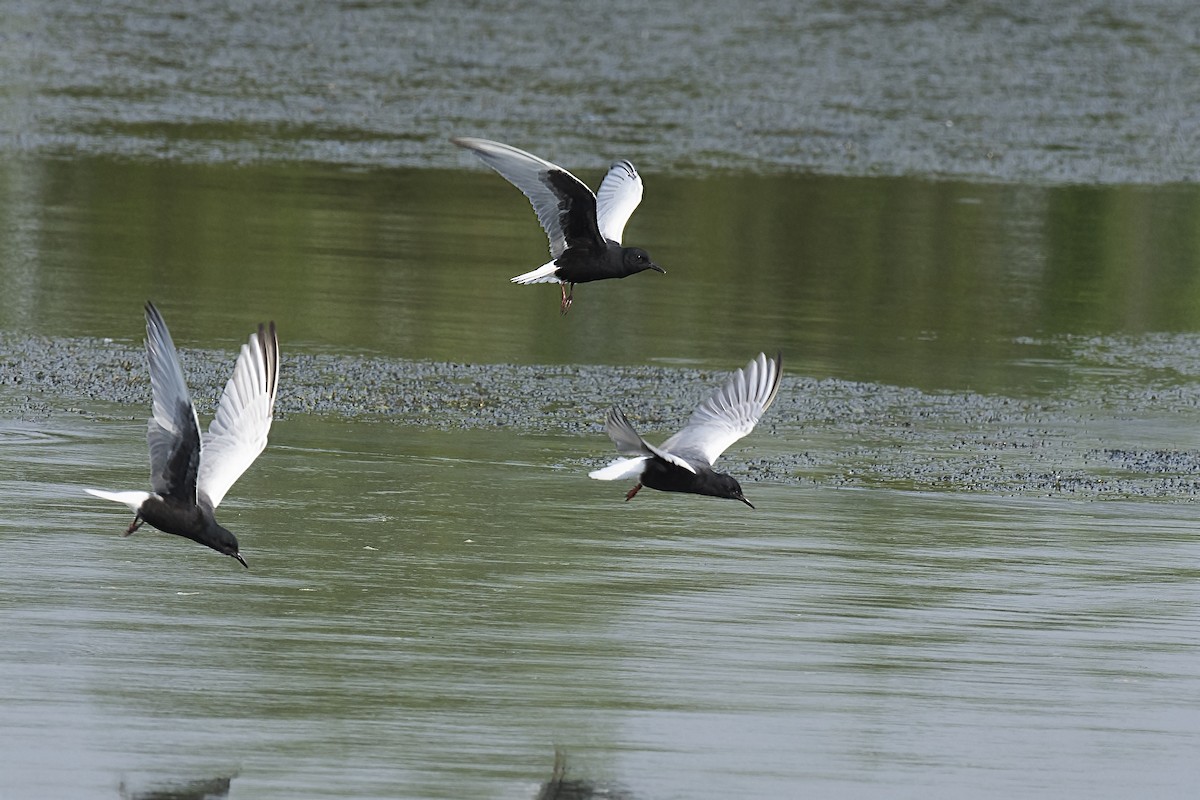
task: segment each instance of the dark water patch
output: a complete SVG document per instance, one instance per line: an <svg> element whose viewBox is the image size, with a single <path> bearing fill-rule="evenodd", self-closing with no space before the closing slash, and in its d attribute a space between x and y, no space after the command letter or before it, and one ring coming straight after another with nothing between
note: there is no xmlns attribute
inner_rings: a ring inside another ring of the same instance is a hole
<svg viewBox="0 0 1200 800"><path fill-rule="evenodd" d="M1117 477L1111 482L1115 485L1139 483L1147 489L1147 494L1161 496L1196 496L1200 491L1200 453L1174 450L1134 450L1110 448L1092 451L1087 454L1087 461L1094 467L1106 470ZM1124 477L1131 474L1136 478Z"/></svg>
<svg viewBox="0 0 1200 800"><path fill-rule="evenodd" d="M1197 180L1200 145L1194 118L1200 92L1193 78L1200 62L1192 31L1200 29L1200 10L1187 2L1072 4L1053 17L1032 0L956 5L932 4L730 3L624 2L571 9L573 29L594 32L585 42L546 33L563 9L547 0L517 4L304 4L282 14L274 3L134 2L112 7L74 0L58 3L14 2L0 9L1 150L56 155L105 154L199 162L308 161L364 166L449 166L462 162L446 141L453 135L483 135L527 146L570 168L630 156L644 172L797 171L844 175L914 175L1039 183L1158 183Z"/></svg>
<svg viewBox="0 0 1200 800"><path fill-rule="evenodd" d="M1164 333L1158 332L1137 336L1112 335L1108 336L1074 337L1064 340L1084 363L1115 369L1115 374L1156 375L1161 379L1171 380L1181 376L1200 376L1200 333ZM1153 390L1162 390L1166 388L1160 386Z"/></svg>

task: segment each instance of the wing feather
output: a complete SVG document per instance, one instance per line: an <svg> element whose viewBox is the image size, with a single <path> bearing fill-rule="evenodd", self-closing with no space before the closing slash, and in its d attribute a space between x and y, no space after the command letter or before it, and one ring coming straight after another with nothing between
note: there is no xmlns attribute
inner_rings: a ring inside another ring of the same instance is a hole
<svg viewBox="0 0 1200 800"><path fill-rule="evenodd" d="M761 353L744 368L736 372L695 409L685 428L663 443L661 449L689 459L696 458L711 466L728 447L751 432L763 414L773 402L778 392L781 378L781 353L771 360Z"/></svg>
<svg viewBox="0 0 1200 800"><path fill-rule="evenodd" d="M198 487L199 497L213 508L218 506L229 489L266 447L277 391L280 358L275 324L271 321L269 329L261 325L242 347L231 378L226 384L214 418L208 431L204 436L199 468Z"/></svg>
<svg viewBox="0 0 1200 800"><path fill-rule="evenodd" d="M606 419L606 431L620 454L637 458L657 457L693 473L697 472L696 468L684 458L669 452L666 447L658 448L645 441L636 431L620 409L614 406L610 411Z"/></svg>
<svg viewBox="0 0 1200 800"><path fill-rule="evenodd" d="M602 236L620 245L624 228L633 212L640 204L643 194L643 183L633 164L625 159L613 164L601 184L596 196L597 220L599 232Z"/></svg>
<svg viewBox="0 0 1200 800"><path fill-rule="evenodd" d="M145 308L147 327L146 343L151 382L153 416L148 420L147 440L150 456L152 489L155 493L194 503L196 498L197 469L201 446L198 419L189 395L174 343L161 314L152 303L147 302Z"/></svg>
<svg viewBox="0 0 1200 800"><path fill-rule="evenodd" d="M604 243L596 221L596 197L587 186L566 170L552 163L510 145L473 137L454 137L451 141L458 146L471 150L486 164L518 188L529 200L548 239L552 258L557 260L568 247L604 248Z"/></svg>

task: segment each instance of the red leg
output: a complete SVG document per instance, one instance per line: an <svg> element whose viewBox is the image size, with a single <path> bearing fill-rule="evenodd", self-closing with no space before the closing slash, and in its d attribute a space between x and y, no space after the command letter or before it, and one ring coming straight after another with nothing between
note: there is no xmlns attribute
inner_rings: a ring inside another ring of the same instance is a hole
<svg viewBox="0 0 1200 800"><path fill-rule="evenodd" d="M126 536L130 536L140 528L144 521L138 516L136 516L123 535Z"/></svg>
<svg viewBox="0 0 1200 800"><path fill-rule="evenodd" d="M642 487L642 485L639 481L627 494L625 500L627 502L633 499Z"/></svg>
<svg viewBox="0 0 1200 800"><path fill-rule="evenodd" d="M573 290L574 284L570 283L570 294L567 288L568 284L564 282L561 284L562 294L562 302L560 310L560 315L565 315L569 310L573 301Z"/></svg>

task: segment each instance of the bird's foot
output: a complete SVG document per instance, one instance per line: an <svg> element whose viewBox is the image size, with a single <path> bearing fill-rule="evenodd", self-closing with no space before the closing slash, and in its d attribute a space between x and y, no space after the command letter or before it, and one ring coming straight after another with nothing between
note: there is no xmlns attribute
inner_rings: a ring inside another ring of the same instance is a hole
<svg viewBox="0 0 1200 800"><path fill-rule="evenodd" d="M642 484L639 482L627 493L625 498L626 502L632 500L637 494L642 487Z"/></svg>
<svg viewBox="0 0 1200 800"><path fill-rule="evenodd" d="M562 298L560 310L560 315L565 315L569 310L573 301L573 284L571 284L571 289L569 294L565 283L561 284L562 290Z"/></svg>
<svg viewBox="0 0 1200 800"><path fill-rule="evenodd" d="M136 532L140 528L144 521L139 516L135 516L135 518L125 531L123 536L129 536Z"/></svg>

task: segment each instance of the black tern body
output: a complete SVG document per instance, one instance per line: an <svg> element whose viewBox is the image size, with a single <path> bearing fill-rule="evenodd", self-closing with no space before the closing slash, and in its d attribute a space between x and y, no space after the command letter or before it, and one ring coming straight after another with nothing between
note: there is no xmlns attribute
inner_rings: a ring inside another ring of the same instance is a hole
<svg viewBox="0 0 1200 800"><path fill-rule="evenodd" d="M215 521L214 511L233 484L264 450L273 416L279 368L278 341L274 322L267 328L261 324L241 349L231 379L227 382L212 423L203 438L170 333L158 310L149 301L146 306L148 356L154 411L148 423L147 439L150 453L152 492L138 491L112 492L86 489L92 495L127 505L136 516L123 535L132 535L144 522L162 531L191 539L246 564L235 536Z"/></svg>
<svg viewBox="0 0 1200 800"><path fill-rule="evenodd" d="M754 508L744 495L738 481L729 475L713 471L712 465L728 447L750 433L777 395L781 376L781 354L770 360L761 353L744 368L734 373L729 380L696 408L685 427L658 447L650 445L636 431L619 408L613 407L606 418L606 430L621 455L626 456L601 469L590 472L590 477L601 480L638 479L637 484L626 494L626 501L631 500L643 486L663 491L692 493L738 500Z"/></svg>
<svg viewBox="0 0 1200 800"><path fill-rule="evenodd" d="M622 278L647 270L665 273L643 249L621 245L624 226L642 199L643 182L632 163L624 160L613 163L596 194L567 170L509 145L473 137L455 137L451 142L475 153L479 158L522 191L530 201L549 240L552 260L539 268L512 278L512 282L522 284L559 282L562 294L560 313L566 314L572 304L574 284L613 278Z"/></svg>

